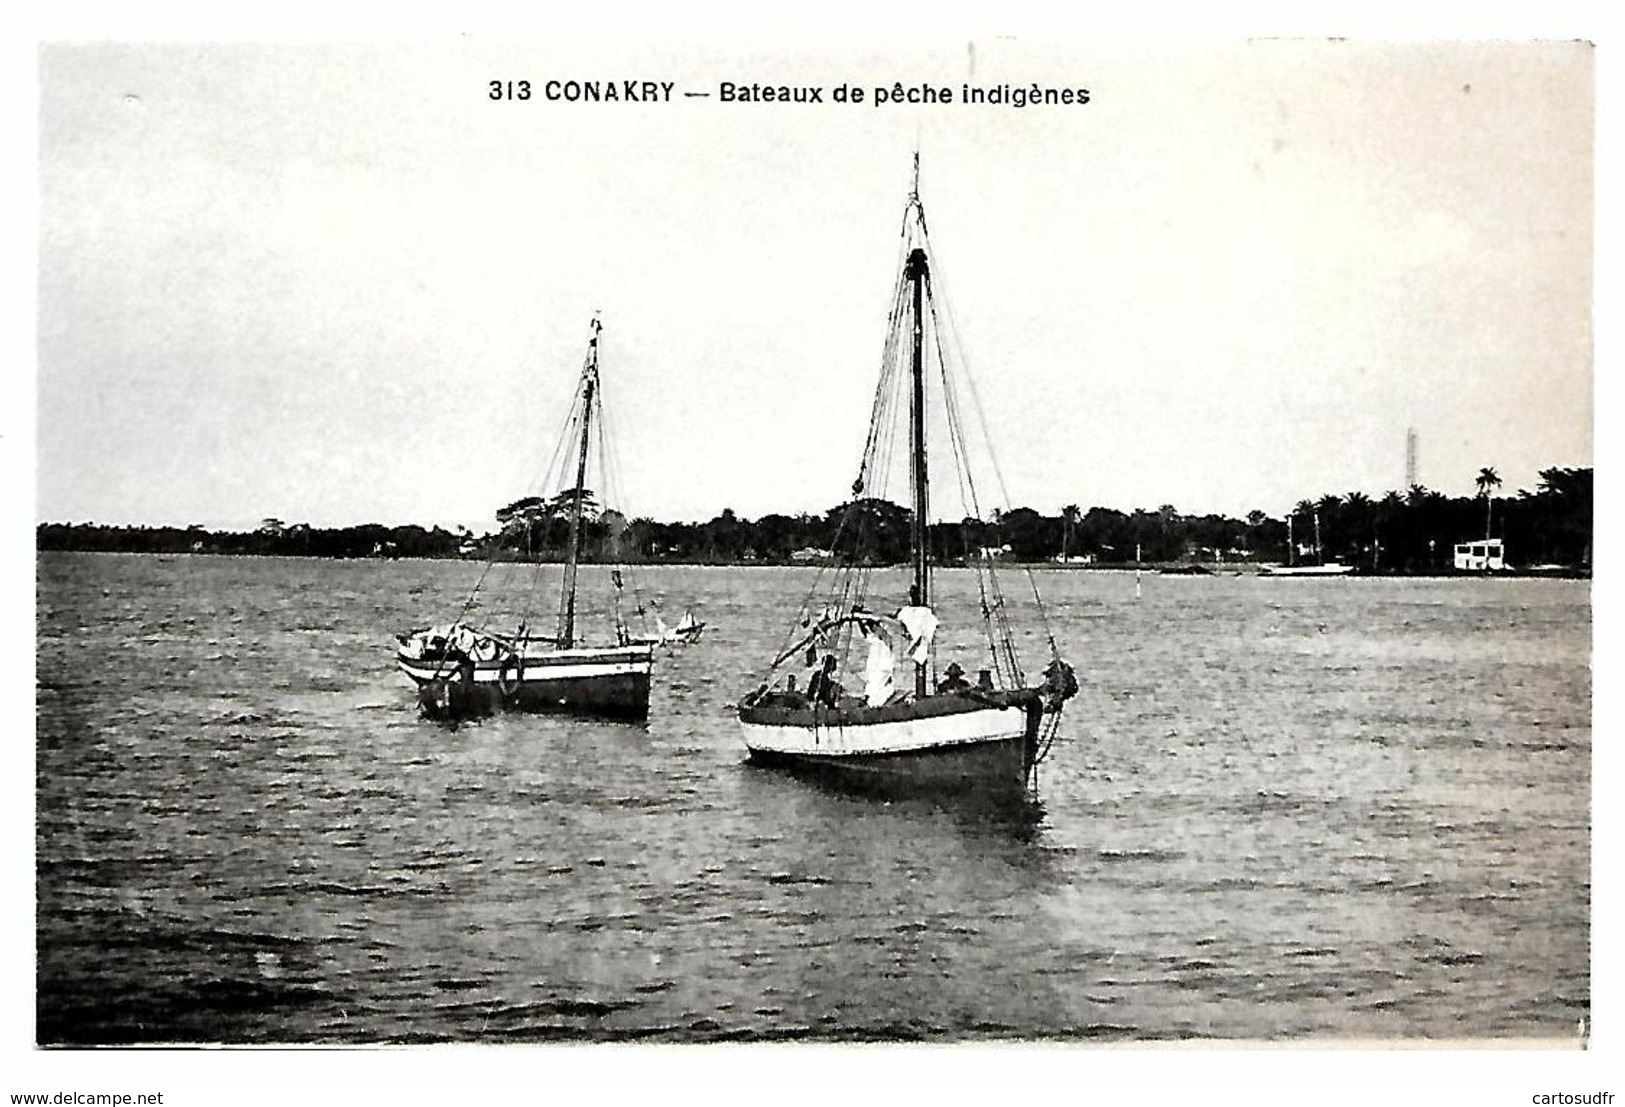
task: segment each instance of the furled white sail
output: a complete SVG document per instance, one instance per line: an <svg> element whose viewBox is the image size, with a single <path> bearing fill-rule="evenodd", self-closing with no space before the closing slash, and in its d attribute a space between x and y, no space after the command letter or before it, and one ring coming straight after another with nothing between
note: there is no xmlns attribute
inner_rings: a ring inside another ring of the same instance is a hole
<svg viewBox="0 0 1625 1107"><path fill-rule="evenodd" d="M896 617L901 622L909 637L908 655L917 664L925 664L928 660L932 642L939 623L938 618L930 607L921 605L901 607Z"/></svg>
<svg viewBox="0 0 1625 1107"><path fill-rule="evenodd" d="M895 657L891 643L880 628L876 627L865 635L869 643L865 671L865 700L869 707L878 707L888 702L895 691L893 676L895 668Z"/></svg>

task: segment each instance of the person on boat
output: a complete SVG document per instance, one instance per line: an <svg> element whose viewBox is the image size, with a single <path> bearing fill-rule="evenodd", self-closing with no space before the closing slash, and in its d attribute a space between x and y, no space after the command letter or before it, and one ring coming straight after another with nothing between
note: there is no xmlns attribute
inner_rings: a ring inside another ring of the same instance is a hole
<svg viewBox="0 0 1625 1107"><path fill-rule="evenodd" d="M969 681L965 679L963 668L956 662L951 662L945 671L945 678L936 685L938 693L952 693L969 690L972 686Z"/></svg>
<svg viewBox="0 0 1625 1107"><path fill-rule="evenodd" d="M751 698L751 702L757 706L793 709L802 709L808 706L807 697L797 689L797 679L794 673L787 677L785 689L770 688L765 682Z"/></svg>
<svg viewBox="0 0 1625 1107"><path fill-rule="evenodd" d="M843 690L835 679L834 672L837 664L835 656L831 654L825 657L822 667L814 672L809 681L807 694L815 705L836 707Z"/></svg>
<svg viewBox="0 0 1625 1107"><path fill-rule="evenodd" d="M1079 685L1072 667L1056 656L1045 670L1045 680L1039 689L1040 695L1055 709L1078 692Z"/></svg>

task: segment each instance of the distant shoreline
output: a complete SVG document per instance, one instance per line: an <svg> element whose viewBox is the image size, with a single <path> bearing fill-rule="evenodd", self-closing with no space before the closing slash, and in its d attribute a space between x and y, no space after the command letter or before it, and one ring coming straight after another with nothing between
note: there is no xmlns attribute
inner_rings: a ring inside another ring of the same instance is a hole
<svg viewBox="0 0 1625 1107"><path fill-rule="evenodd" d="M1480 497L1448 497L1418 485L1374 499L1357 492L1302 501L1282 519L1252 510L1245 519L1181 513L1168 503L1153 511L1067 505L1055 516L1018 506L990 518L931 522L924 539L934 564L953 565L993 558L999 563L1053 569L1124 570L1186 574L1255 572L1267 565L1340 563L1362 576L1473 576L1455 565L1472 563L1473 544L1499 543L1494 558L1520 568L1507 571L1525 575L1590 575L1593 543L1593 470L1555 467L1541 471L1537 491L1493 497L1494 470L1482 471ZM855 559L874 565L901 564L912 558L913 522L909 509L884 499L858 498L817 513L741 518L728 508L706 522L667 522L596 508L572 531L569 517L537 497L505 506L495 514L498 529L480 535L464 527L366 524L324 528L269 517L249 531L213 531L200 524L159 526L48 522L36 524L36 549L170 554L195 553L354 559L375 557L558 562L574 542L586 563L795 566Z"/></svg>
<svg viewBox="0 0 1625 1107"><path fill-rule="evenodd" d="M1440 569L1432 571L1385 570L1375 571L1358 569L1338 577L1272 577L1264 570L1279 563L1253 562L1096 563L1087 565L1002 560L997 563L1003 569L1068 573L1142 574L1145 578L1182 577L1258 577L1294 581L1311 579L1591 579L1589 568L1567 566L1514 568L1491 571ZM36 550L36 554L84 554L159 558L258 558L267 560L389 562L412 561L455 562L484 566L485 559L438 555L368 555L346 556L259 552L111 550L53 548ZM622 567L634 568L791 569L813 570L833 567L828 563L759 559L741 560L651 560L620 562L597 561L583 562L583 566ZM558 560L499 559L492 563L543 566L563 564ZM971 567L963 562L934 564L936 570L963 570ZM907 564L875 565L876 570L907 570Z"/></svg>

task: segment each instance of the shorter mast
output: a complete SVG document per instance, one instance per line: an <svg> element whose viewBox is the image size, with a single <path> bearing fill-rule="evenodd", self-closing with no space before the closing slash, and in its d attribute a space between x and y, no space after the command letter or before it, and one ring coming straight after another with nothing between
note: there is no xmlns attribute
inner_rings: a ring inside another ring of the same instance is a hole
<svg viewBox="0 0 1625 1107"><path fill-rule="evenodd" d="M598 336L602 326L596 316L592 322L592 332L589 341L588 360L584 375L582 423L575 486L573 490L569 540L562 584L557 644L560 649L568 649L574 645L574 631L577 571L579 556L583 495L589 449L590 430L598 368Z"/></svg>

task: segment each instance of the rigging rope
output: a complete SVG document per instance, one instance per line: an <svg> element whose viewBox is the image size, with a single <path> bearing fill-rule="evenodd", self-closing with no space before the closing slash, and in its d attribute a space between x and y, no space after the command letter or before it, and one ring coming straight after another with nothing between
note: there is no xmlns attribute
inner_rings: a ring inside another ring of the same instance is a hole
<svg viewBox="0 0 1625 1107"><path fill-rule="evenodd" d="M929 252L929 235L924 206L913 192L903 214L898 255L880 371L871 405L871 416L852 496L841 513L831 548L837 577L828 593L837 615L862 608L869 599L872 555L877 545L877 511L863 501L890 502L895 446L904 411L910 406L904 392L910 383L903 334L913 315L905 261L915 243ZM958 478L961 505L971 520L983 521L956 375L963 377L1000 494L1009 510L1009 492L989 435L986 416L976 385L963 362L958 328L945 293L940 262L932 255L932 268L924 276L923 300L929 307L928 316L918 321L922 330L930 330L930 345L938 360L951 450ZM991 557L972 547L970 527L960 525L967 560L976 574L979 604L995 672L1005 687L1021 687L1025 680L1015 649L1015 634L1002 586ZM798 631L816 625L814 610L830 565L820 565L801 603L798 621L783 639L779 660L768 669L768 679L789 656L788 650ZM1053 659L1060 660L1052 625L1030 567L1022 565ZM852 625L838 625L832 642L821 643L839 654L843 669L849 660L853 637ZM921 525L929 561L930 521ZM852 536L852 550L843 549L843 539ZM810 641L816 648L824 637L816 633Z"/></svg>
<svg viewBox="0 0 1625 1107"><path fill-rule="evenodd" d="M541 483L536 486L541 494L544 527L543 536L544 545L551 536L554 519L550 504L553 497L546 494L546 490L565 479L564 471L567 464L564 447L566 443L575 440L579 432L580 421L584 416L584 390L578 382L577 392L573 395L567 418L548 468L543 472ZM531 549L531 536L534 530L533 520L526 518L526 553L532 562L529 584L520 614L520 625L530 628L536 605L536 597L541 575L540 563L537 559L537 551Z"/></svg>
<svg viewBox="0 0 1625 1107"><path fill-rule="evenodd" d="M1003 597L998 588L997 577L991 557L983 551L980 536L974 554L971 549L970 528L961 523L961 533L966 551L966 561L973 569L977 581L981 612L995 672L1002 687L1017 687L1023 682L1021 671L1015 662L1007 621L1002 618ZM949 439L959 477L962 509L968 508L971 517L980 522L981 511L970 464L958 400L941 344L941 330L932 298L933 331L943 383L944 402L949 430ZM988 592L990 583L996 598L990 603ZM1002 616L995 622L996 611Z"/></svg>
<svg viewBox="0 0 1625 1107"><path fill-rule="evenodd" d="M1002 470L988 430L985 412L974 378L970 375L961 358L960 373L968 387L972 404L1001 497L1008 510L1012 504ZM1036 580L1029 566L1021 565L1022 570L1034 599L1052 657L1059 661L1059 652L1050 618L1037 587ZM952 300L947 294L947 281L940 262L937 264L936 281L943 289L943 311L947 321L951 347L962 353L963 345L953 313ZM919 205L919 216L922 238L928 238L923 207Z"/></svg>
<svg viewBox="0 0 1625 1107"><path fill-rule="evenodd" d="M877 452L881 447L883 427L894 425L895 353L899 317L906 292L902 261L907 249L905 222L905 240L901 243L881 359L881 367L872 402L869 426L850 500L844 505L830 546L831 562L819 565L801 601L797 620L784 637L779 654L783 654L799 628L809 625L818 596L822 594L826 577L832 567L837 575L829 594L831 603L850 610L849 604L863 603L867 596L868 569L861 564L866 535L872 538L872 514L858 506L862 500L874 497L869 485L876 470ZM842 542L851 533L854 548L850 559L843 555ZM770 680L779 663L768 668L766 676ZM883 456L888 464L890 455L888 448ZM843 649L842 664L847 660Z"/></svg>
<svg viewBox="0 0 1625 1107"><path fill-rule="evenodd" d="M595 408L600 429L598 446L600 478L604 491L600 519L612 502L620 506L615 509L625 521L626 528L622 535L630 533L633 520L620 478L622 471L619 448L621 436L618 422L611 424L607 409L603 402L603 384L600 380ZM615 536L611 542L612 568L623 571L624 577L630 579L641 630L646 636L649 632L639 574L634 572L626 557L622 556L622 536Z"/></svg>
<svg viewBox="0 0 1625 1107"><path fill-rule="evenodd" d="M483 567L474 585L465 597L454 622L461 624L476 601L497 561L501 546L500 537L488 550ZM540 471L539 477L549 474L560 456L574 414L576 403L573 398L570 408L566 411L564 426L555 438L554 452L546 467ZM540 323L532 330L528 339L519 347L523 350L529 350L534 346ZM476 354L471 350L465 361L465 370L472 367ZM541 480L534 478L522 487L542 487Z"/></svg>

